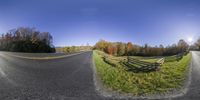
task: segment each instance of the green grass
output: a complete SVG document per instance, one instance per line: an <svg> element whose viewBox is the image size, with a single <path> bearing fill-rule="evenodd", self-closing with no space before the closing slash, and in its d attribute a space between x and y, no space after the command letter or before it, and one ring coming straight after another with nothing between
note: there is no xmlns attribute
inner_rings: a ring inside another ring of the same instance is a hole
<svg viewBox="0 0 200 100"><path fill-rule="evenodd" d="M156 60L160 60L157 58L153 58L151 59L144 59L140 60L143 61L152 63L158 61Z"/></svg>
<svg viewBox="0 0 200 100"><path fill-rule="evenodd" d="M167 62L161 67L160 71L156 71L148 73L136 73L129 71L127 71L125 67L120 65L120 63L116 61L117 62L111 62L117 65L117 67L113 67L112 65L107 63L103 60L103 56L108 56L104 53L99 51L94 51L93 54L93 59L95 60L96 70L97 68L97 73L100 77L106 88L123 93L131 93L134 95L148 95L166 92L174 89L178 89L182 87L188 71L188 65L190 61L191 57L190 53L187 55L183 57L183 59L178 62L176 60L170 61L172 62ZM125 59L122 57L117 57L109 56L110 57L113 59Z"/></svg>

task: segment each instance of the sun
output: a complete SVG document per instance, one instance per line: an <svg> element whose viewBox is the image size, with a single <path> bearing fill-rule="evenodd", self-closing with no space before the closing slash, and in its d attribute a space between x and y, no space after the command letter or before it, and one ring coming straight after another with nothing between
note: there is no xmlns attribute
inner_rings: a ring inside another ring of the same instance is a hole
<svg viewBox="0 0 200 100"><path fill-rule="evenodd" d="M193 42L193 38L191 37L190 36L187 40L189 41L187 42L191 42L189 43Z"/></svg>

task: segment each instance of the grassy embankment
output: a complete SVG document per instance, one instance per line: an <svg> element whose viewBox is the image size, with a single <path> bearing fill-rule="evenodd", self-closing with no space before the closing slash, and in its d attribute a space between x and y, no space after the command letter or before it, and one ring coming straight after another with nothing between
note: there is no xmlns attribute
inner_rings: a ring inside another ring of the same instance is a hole
<svg viewBox="0 0 200 100"><path fill-rule="evenodd" d="M175 56L173 56L165 57L166 60L164 64L159 71L155 71L147 73L136 73L129 71L127 71L126 67L120 64L120 61L125 61L126 59L125 58L127 57L116 57L110 56L100 51L94 51L93 54L93 58L95 62L97 73L100 77L104 85L109 89L117 91L121 93L130 93L137 96L138 95L148 95L162 93L172 90L176 89L180 89L182 87L188 71L188 65L190 61L191 57L191 53L190 53L183 57L180 61L176 61ZM153 62L157 60L158 59L146 58L142 59L144 57L135 57L137 58L149 62ZM106 56L111 59L108 60L111 64L106 63L104 59L103 61L103 56Z"/></svg>

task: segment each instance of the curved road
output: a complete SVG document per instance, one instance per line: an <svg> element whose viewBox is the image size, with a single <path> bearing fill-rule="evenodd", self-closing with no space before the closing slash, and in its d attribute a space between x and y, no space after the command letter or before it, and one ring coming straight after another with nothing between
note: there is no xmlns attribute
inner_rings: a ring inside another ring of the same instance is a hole
<svg viewBox="0 0 200 100"><path fill-rule="evenodd" d="M200 100L200 52L198 51L193 51L192 54L192 60L190 68L191 66L192 68L191 79L191 83L189 87L188 91L184 96L173 99L176 100Z"/></svg>
<svg viewBox="0 0 200 100"><path fill-rule="evenodd" d="M105 98L101 96L95 91L95 87L93 82L92 59L92 52L87 52L72 56L58 59L44 60L34 60L19 58L13 56L5 54L4 52L0 52L0 100L102 100L110 98ZM192 65L193 69L192 74L192 81L189 90L187 94L181 97L173 98L169 98L167 99L184 100L199 100L200 96L200 52L192 52L193 56Z"/></svg>
<svg viewBox="0 0 200 100"><path fill-rule="evenodd" d="M93 82L93 77L91 56L92 56L92 52L87 52L73 56L63 58L59 59L45 60L30 60L21 58L17 58L6 54L4 52L0 52L0 100L98 100L103 99L95 92L95 88Z"/></svg>

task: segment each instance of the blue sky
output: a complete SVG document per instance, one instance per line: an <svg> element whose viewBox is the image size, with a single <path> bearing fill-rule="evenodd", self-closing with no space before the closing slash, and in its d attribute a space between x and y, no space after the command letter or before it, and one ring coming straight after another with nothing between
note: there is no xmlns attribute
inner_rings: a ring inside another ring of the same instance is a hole
<svg viewBox="0 0 200 100"><path fill-rule="evenodd" d="M54 39L54 45L57 46L76 45L80 45L88 43L92 45L96 43L98 40L103 39L110 41L114 41L131 42L142 45L146 43L150 45L157 45L161 44L166 45L170 44L175 43L180 39L186 39L191 38L195 39L200 36L200 0L4 0L0 0L0 33L4 33L11 29L16 28L21 26L30 27L34 27L41 31L48 31L53 35Z"/></svg>

